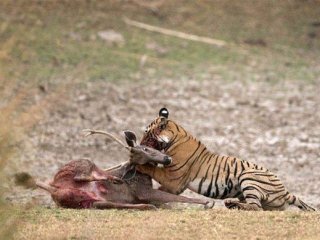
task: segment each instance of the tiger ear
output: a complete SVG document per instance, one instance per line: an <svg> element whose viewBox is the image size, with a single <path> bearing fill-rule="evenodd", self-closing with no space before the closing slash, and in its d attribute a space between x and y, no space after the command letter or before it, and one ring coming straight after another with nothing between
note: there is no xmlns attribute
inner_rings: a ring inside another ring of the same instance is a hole
<svg viewBox="0 0 320 240"><path fill-rule="evenodd" d="M159 117L161 117L168 118L169 114L168 110L166 109L168 108L161 108L159 112Z"/></svg>
<svg viewBox="0 0 320 240"><path fill-rule="evenodd" d="M166 120L168 119L164 117L160 117L160 121L159 125L161 129L165 129L167 125L168 120Z"/></svg>

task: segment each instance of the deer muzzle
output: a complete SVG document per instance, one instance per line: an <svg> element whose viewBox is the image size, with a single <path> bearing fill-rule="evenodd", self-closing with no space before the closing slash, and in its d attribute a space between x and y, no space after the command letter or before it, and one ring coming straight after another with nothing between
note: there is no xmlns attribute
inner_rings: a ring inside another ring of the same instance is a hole
<svg viewBox="0 0 320 240"><path fill-rule="evenodd" d="M171 164L172 160L172 158L168 156L165 156L164 159L163 165L164 163L164 165L168 165Z"/></svg>

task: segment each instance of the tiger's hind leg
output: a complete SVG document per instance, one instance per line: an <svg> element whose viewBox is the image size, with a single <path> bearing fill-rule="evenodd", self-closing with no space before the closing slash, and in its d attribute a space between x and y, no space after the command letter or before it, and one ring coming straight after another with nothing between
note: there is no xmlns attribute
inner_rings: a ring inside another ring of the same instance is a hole
<svg viewBox="0 0 320 240"><path fill-rule="evenodd" d="M233 209L244 210L251 211L249 210L256 211L263 210L260 203L261 202L257 203L256 201L254 202L250 200L249 201L245 200L246 201L240 201L239 199L235 199L229 198L231 199L226 199L224 202L225 206L229 209Z"/></svg>
<svg viewBox="0 0 320 240"><path fill-rule="evenodd" d="M224 205L229 209L239 209L238 204L239 202L240 204L240 200L237 198L229 198L224 200Z"/></svg>
<svg viewBox="0 0 320 240"><path fill-rule="evenodd" d="M267 200L268 195L260 185L262 184L262 176L260 176L256 174L256 170L247 170L249 171L244 171L240 177L239 178L240 190L242 194L243 198L243 200L238 200L230 199L232 200L227 199L225 203L226 207L229 208L235 208L241 210L251 210L256 211L263 210L262 205L262 200L263 202L266 198ZM265 174L264 171L263 174Z"/></svg>
<svg viewBox="0 0 320 240"><path fill-rule="evenodd" d="M244 202L241 202L237 205L239 206L241 210L252 210L256 211L263 210L261 202L262 201L262 197L260 191L256 188L253 186L248 185L250 186L246 186L242 187L241 185L242 192L243 190L244 200L245 198Z"/></svg>

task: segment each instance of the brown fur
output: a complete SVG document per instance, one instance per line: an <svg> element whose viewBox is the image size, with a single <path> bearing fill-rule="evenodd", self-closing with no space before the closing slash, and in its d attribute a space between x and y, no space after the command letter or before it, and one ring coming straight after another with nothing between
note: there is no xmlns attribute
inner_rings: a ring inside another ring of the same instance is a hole
<svg viewBox="0 0 320 240"><path fill-rule="evenodd" d="M38 186L50 192L53 200L59 206L67 208L134 208L143 210L148 209L155 209L155 204L170 202L180 202L200 204L210 207L209 201L178 196L152 188L151 177L137 172L131 179L123 181L121 178L125 173L131 163L127 162L117 167L107 171L104 171L96 166L93 162L85 159L72 161L61 168L55 176L53 181L48 185L37 181Z"/></svg>

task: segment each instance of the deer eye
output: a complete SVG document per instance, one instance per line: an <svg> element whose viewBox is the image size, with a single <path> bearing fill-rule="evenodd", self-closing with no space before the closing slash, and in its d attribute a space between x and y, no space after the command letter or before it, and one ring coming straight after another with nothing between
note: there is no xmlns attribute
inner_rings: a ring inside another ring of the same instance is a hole
<svg viewBox="0 0 320 240"><path fill-rule="evenodd" d="M143 148L144 151L148 151L148 149L147 148Z"/></svg>

